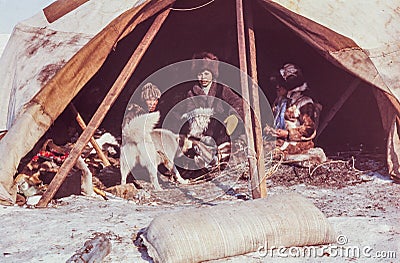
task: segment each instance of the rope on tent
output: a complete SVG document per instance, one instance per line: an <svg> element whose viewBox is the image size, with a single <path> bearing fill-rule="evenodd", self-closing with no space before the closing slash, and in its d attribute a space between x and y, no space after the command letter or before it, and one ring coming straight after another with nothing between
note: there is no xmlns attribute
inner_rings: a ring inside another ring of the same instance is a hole
<svg viewBox="0 0 400 263"><path fill-rule="evenodd" d="M198 7L188 8L181 8L183 9L177 8L170 8L170 10L177 11L191 11L199 9L204 7L214 2L216 0L212 0L202 5L196 6Z"/></svg>

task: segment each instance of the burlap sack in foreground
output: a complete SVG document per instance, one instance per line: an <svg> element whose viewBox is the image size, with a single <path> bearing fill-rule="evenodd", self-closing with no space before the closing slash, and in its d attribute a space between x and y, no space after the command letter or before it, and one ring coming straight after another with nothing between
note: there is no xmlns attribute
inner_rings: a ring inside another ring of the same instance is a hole
<svg viewBox="0 0 400 263"><path fill-rule="evenodd" d="M181 211L162 215L154 219L141 236L150 256L157 262L175 262L196 262L227 257L257 251L261 246L276 247L304 246L328 244L335 242L335 234L330 224L322 212L309 201L297 194L290 194L273 195L267 198L241 202L233 204L223 204L211 207L185 209Z"/></svg>

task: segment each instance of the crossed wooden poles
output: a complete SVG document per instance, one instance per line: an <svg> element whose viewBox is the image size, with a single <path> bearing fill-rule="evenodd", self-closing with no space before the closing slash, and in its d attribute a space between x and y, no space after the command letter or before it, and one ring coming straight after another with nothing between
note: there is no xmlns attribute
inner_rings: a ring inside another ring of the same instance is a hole
<svg viewBox="0 0 400 263"><path fill-rule="evenodd" d="M251 105L256 119L253 133L253 121L251 116L250 105L246 103L243 104L245 115L245 126L249 149L249 167L251 179L251 189L253 198L261 198L266 196L265 169L261 128L259 124L260 116L258 88L257 87L257 79L255 39L250 4L244 8L243 4L243 0L236 0L237 24L238 49L241 74L240 78L243 98L245 102L251 102ZM101 124L105 116L123 89L130 78L170 12L171 8L167 8L159 13L116 80L90 121L75 144L70 153L51 182L36 207L46 207L64 181L70 171L79 157L84 148L91 139L95 131ZM247 68L246 43L246 36L248 37L249 49L249 62L250 75L253 80L250 89L247 77L248 67ZM246 16L243 14L246 7ZM251 101L250 96L249 89L251 92Z"/></svg>

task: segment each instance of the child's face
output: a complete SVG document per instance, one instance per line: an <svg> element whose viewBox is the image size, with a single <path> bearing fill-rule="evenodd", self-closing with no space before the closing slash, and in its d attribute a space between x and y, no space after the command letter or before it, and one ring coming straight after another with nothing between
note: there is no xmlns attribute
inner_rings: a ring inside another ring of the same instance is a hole
<svg viewBox="0 0 400 263"><path fill-rule="evenodd" d="M149 113L150 112L154 111L158 103L158 99L153 97L154 98L152 98L145 100L145 102L148 108Z"/></svg>
<svg viewBox="0 0 400 263"><path fill-rule="evenodd" d="M206 87L212 82L212 78L213 78L212 74L209 70L205 70L197 74L197 78L201 87Z"/></svg>

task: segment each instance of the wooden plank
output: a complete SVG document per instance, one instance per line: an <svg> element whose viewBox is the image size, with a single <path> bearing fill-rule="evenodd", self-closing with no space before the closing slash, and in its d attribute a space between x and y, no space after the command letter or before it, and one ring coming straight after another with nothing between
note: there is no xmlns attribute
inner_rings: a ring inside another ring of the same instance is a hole
<svg viewBox="0 0 400 263"><path fill-rule="evenodd" d="M111 164L96 141L93 136L90 138L90 142L101 160L102 160L104 166L106 167L111 165ZM71 111L77 116L75 116L76 120L83 131L85 130L87 126L79 112L77 110L74 104L72 103L70 103L70 107Z"/></svg>
<svg viewBox="0 0 400 263"><path fill-rule="evenodd" d="M152 41L170 12L170 8L168 8L158 15L146 34L143 38L116 80L90 121L85 129L75 144L70 153L51 182L46 192L45 192L36 207L46 207L65 179L69 172L73 167L76 161L79 157L83 149L89 141L92 136L103 120L105 116L123 89L129 79L135 70Z"/></svg>
<svg viewBox="0 0 400 263"><path fill-rule="evenodd" d="M245 118L245 129L247 137L249 156L249 172L251 179L251 187L252 197L255 199L261 197L260 184L260 179L257 167L257 159L254 144L253 130L252 123L250 107L249 102L249 92L247 74L247 66L246 51L245 36L244 21L243 8L243 4L242 0L236 0L237 28L238 45L239 59L240 68L241 72L240 76L242 96L244 100L243 105L244 112Z"/></svg>
<svg viewBox="0 0 400 263"><path fill-rule="evenodd" d="M90 239L85 242L83 247L80 249L72 256L65 263L86 263L103 262L104 258L111 252L112 245L110 240L105 234L101 233Z"/></svg>
<svg viewBox="0 0 400 263"><path fill-rule="evenodd" d="M89 1L90 0L59 0L54 2L45 8L43 10L44 13L46 18L49 23L52 23L70 12L74 10L83 4Z"/></svg>
<svg viewBox="0 0 400 263"><path fill-rule="evenodd" d="M249 48L249 70L252 81L251 89L250 89L252 97L252 108L254 111L255 118L254 122L255 138L255 148L256 152L257 164L258 173L260 177L260 194L261 198L267 197L266 178L264 152L262 133L261 118L259 103L258 75L257 70L257 62L256 49L253 16L251 2L247 1L245 3L245 20L247 29Z"/></svg>
<svg viewBox="0 0 400 263"><path fill-rule="evenodd" d="M351 95L359 85L361 83L361 79L355 78L339 99L330 110L326 117L325 118L320 124L318 129L316 138L318 138L324 130L328 125L329 123Z"/></svg>
<svg viewBox="0 0 400 263"><path fill-rule="evenodd" d="M136 19L126 27L119 37L115 44L116 46L118 42L124 38L135 29L137 25L148 19L156 14L158 11L163 9L174 4L176 0L164 0L162 1L146 1L142 4L134 8L142 8L142 11L137 15L138 19Z"/></svg>

